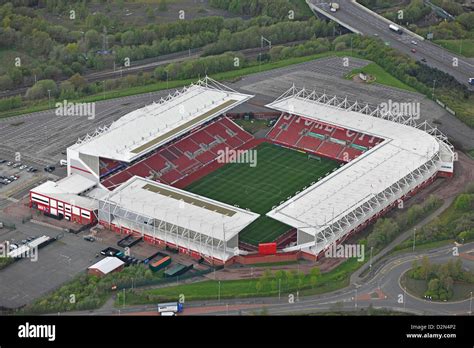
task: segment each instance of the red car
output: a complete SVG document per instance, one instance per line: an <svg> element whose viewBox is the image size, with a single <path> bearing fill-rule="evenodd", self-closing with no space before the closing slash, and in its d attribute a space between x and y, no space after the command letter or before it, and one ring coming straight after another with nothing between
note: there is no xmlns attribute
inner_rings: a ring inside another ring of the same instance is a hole
<svg viewBox="0 0 474 348"><path fill-rule="evenodd" d="M416 53L417 52L415 48L412 48L411 51L412 53Z"/></svg>

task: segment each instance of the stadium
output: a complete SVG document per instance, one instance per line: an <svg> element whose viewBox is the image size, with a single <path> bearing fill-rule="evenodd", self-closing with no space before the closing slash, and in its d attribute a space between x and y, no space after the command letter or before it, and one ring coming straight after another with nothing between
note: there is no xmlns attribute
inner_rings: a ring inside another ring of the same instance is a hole
<svg viewBox="0 0 474 348"><path fill-rule="evenodd" d="M448 177L453 175L454 150L445 135L425 122L418 125L413 117L391 113L378 107L293 87L266 106L279 114L278 118L265 136L257 138L235 123L230 116L230 111L254 97L233 90L207 77L157 102L127 114L109 126L97 130L67 149L68 176L56 182L48 181L30 191L30 205L48 215L87 225L98 224L115 232L142 236L146 242L169 248L213 264L245 262L245 258L261 255L272 255L277 258L289 255L316 260L334 243L340 243L410 197L440 176ZM247 164L225 163L219 160L219 153L230 150L253 150L259 163L253 168Z"/></svg>

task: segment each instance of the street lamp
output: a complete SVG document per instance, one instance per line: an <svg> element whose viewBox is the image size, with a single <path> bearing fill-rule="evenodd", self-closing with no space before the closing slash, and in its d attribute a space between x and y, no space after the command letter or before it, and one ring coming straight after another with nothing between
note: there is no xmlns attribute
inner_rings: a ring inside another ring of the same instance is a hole
<svg viewBox="0 0 474 348"><path fill-rule="evenodd" d="M416 228L414 228L413 239L413 252L415 251L416 241Z"/></svg>
<svg viewBox="0 0 474 348"><path fill-rule="evenodd" d="M357 308L357 286L355 289L355 298L354 296L355 304L355 308Z"/></svg>
<svg viewBox="0 0 474 348"><path fill-rule="evenodd" d="M220 297L221 287L221 283L222 282L218 281L218 300L220 303Z"/></svg>
<svg viewBox="0 0 474 348"><path fill-rule="evenodd" d="M473 292L471 290L470 295L470 304L469 315L473 314L472 313L472 296Z"/></svg>
<svg viewBox="0 0 474 348"><path fill-rule="evenodd" d="M281 298L281 278L279 278L279 301Z"/></svg>
<svg viewBox="0 0 474 348"><path fill-rule="evenodd" d="M372 266L372 259L373 251L373 247L371 247L370 254L370 262L369 267L371 270Z"/></svg>

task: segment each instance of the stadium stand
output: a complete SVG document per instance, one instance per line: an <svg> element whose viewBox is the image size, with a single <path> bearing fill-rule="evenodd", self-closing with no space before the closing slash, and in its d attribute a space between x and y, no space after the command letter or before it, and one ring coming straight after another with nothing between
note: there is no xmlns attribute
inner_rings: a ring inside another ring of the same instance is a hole
<svg viewBox="0 0 474 348"><path fill-rule="evenodd" d="M293 115L283 114L267 135L267 138L273 142L309 152L317 155L344 162L349 162L371 148L379 144L383 139L347 129Z"/></svg>
<svg viewBox="0 0 474 348"><path fill-rule="evenodd" d="M157 149L146 157L133 164L122 171L105 178L101 183L108 188L113 188L119 185L135 175L172 185L185 177L199 170L203 167L215 161L219 155L219 150L230 149L236 149L253 140L253 136L246 132L231 120L225 117L222 117L207 124L175 141Z"/></svg>
<svg viewBox="0 0 474 348"><path fill-rule="evenodd" d="M100 176L103 177L108 175L116 171L121 168L123 168L123 164L121 162L105 158L100 158L99 161L99 166Z"/></svg>

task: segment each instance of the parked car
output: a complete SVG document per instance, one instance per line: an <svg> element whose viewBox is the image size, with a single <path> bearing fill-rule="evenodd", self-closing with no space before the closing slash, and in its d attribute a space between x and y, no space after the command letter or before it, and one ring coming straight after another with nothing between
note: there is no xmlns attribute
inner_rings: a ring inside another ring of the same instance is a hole
<svg viewBox="0 0 474 348"><path fill-rule="evenodd" d="M0 164L2 164L6 162L8 162L4 159L0 159Z"/></svg>
<svg viewBox="0 0 474 348"><path fill-rule="evenodd" d="M417 52L415 48L412 48L411 51L412 53L416 53Z"/></svg>
<svg viewBox="0 0 474 348"><path fill-rule="evenodd" d="M95 240L95 238L91 236L84 236L84 237L83 239L90 242L94 242Z"/></svg>
<svg viewBox="0 0 474 348"><path fill-rule="evenodd" d="M13 162L9 161L8 163L7 161L7 166L12 166L13 164Z"/></svg>
<svg viewBox="0 0 474 348"><path fill-rule="evenodd" d="M18 168L21 170L23 170L27 168L27 165L23 165Z"/></svg>
<svg viewBox="0 0 474 348"><path fill-rule="evenodd" d="M417 45L417 42L413 40L412 39L411 44L416 45Z"/></svg>
<svg viewBox="0 0 474 348"><path fill-rule="evenodd" d="M55 166L49 165L47 166L43 169L47 172L51 172L50 173L54 171L55 170Z"/></svg>
<svg viewBox="0 0 474 348"><path fill-rule="evenodd" d="M17 168L23 165L19 162L18 162L14 164L13 163L13 168Z"/></svg>
<svg viewBox="0 0 474 348"><path fill-rule="evenodd" d="M422 58L421 61L426 63L427 62L426 58Z"/></svg>

